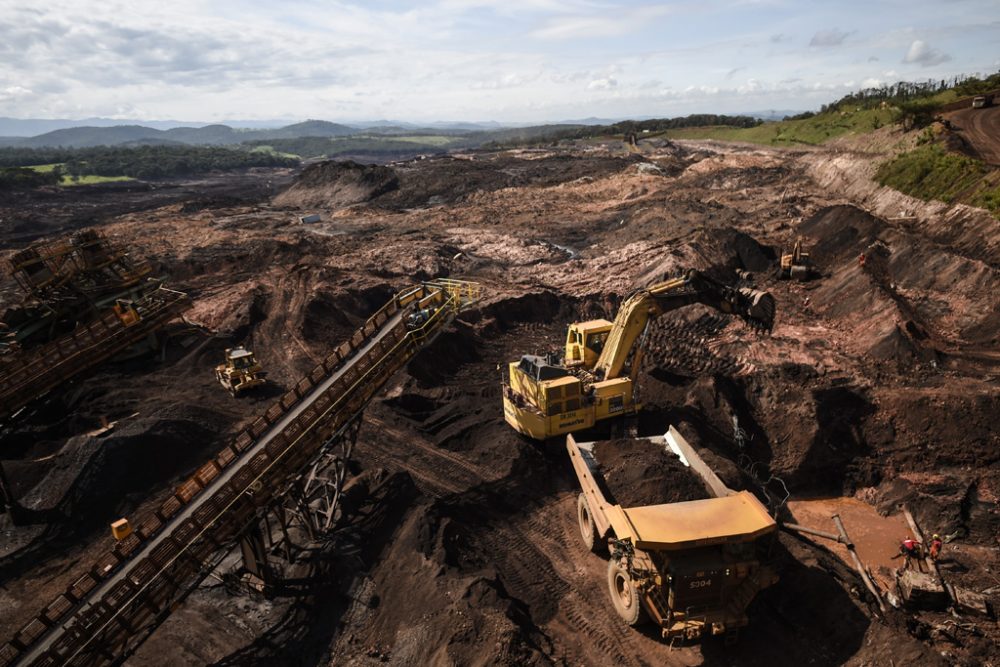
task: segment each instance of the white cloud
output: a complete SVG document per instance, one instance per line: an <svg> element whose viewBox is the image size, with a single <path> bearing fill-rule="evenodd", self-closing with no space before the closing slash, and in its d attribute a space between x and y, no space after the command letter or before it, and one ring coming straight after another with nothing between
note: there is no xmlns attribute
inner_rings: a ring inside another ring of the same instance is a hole
<svg viewBox="0 0 1000 667"><path fill-rule="evenodd" d="M618 81L611 77L607 77L593 80L587 86L587 90L609 90L618 86Z"/></svg>
<svg viewBox="0 0 1000 667"><path fill-rule="evenodd" d="M672 12L669 6L647 6L628 10L611 9L596 15L579 15L550 19L546 24L530 33L532 37L548 40L557 40L608 37L628 34L646 22Z"/></svg>
<svg viewBox="0 0 1000 667"><path fill-rule="evenodd" d="M951 56L941 52L921 40L914 40L902 62L909 64L919 64L924 67L934 66L951 60Z"/></svg>

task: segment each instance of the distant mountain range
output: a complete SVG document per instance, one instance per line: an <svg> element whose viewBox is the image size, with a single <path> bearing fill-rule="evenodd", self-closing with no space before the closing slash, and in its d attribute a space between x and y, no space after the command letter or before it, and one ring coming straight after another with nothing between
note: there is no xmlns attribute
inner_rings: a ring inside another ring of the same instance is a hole
<svg viewBox="0 0 1000 667"><path fill-rule="evenodd" d="M311 137L342 137L360 134L396 135L412 133L421 134L461 134L504 131L537 127L609 125L626 119L584 118L539 126L525 123L442 121L419 124L390 120L358 121L345 124L319 120L309 120L288 125L278 120L246 121L231 121L226 124L184 123L176 121L143 121L139 124L124 125L119 119L93 118L80 121L43 119L17 119L0 117L0 147L11 146L30 148L54 147L81 148L97 146L186 144L191 145L232 145L246 142ZM777 120L800 112L792 110L769 110L739 114L767 120ZM643 116L631 120L649 120Z"/></svg>
<svg viewBox="0 0 1000 667"><path fill-rule="evenodd" d="M256 140L289 139L303 137L335 137L356 134L359 129L325 121L306 121L283 127L271 129L241 129L223 125L209 125L201 127L175 127L163 130L141 125L119 125L108 127L85 126L55 130L31 137L6 137L0 140L0 145L31 148L52 147L80 148L97 146L182 144L197 145L229 145Z"/></svg>

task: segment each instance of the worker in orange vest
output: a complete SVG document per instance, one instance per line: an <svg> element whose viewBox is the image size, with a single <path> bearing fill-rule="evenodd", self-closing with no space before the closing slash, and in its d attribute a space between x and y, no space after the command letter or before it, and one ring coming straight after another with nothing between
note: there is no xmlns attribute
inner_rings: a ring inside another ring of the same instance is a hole
<svg viewBox="0 0 1000 667"><path fill-rule="evenodd" d="M943 546L943 543L938 534L933 534L929 547L929 555L932 561L937 561Z"/></svg>

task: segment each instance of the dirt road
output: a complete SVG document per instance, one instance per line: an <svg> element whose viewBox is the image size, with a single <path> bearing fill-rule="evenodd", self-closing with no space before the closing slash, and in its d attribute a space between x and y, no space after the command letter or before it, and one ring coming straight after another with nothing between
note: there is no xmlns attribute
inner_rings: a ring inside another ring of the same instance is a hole
<svg viewBox="0 0 1000 667"><path fill-rule="evenodd" d="M968 108L950 114L948 118L983 161L994 166L1000 166L1000 106L994 106L978 109Z"/></svg>

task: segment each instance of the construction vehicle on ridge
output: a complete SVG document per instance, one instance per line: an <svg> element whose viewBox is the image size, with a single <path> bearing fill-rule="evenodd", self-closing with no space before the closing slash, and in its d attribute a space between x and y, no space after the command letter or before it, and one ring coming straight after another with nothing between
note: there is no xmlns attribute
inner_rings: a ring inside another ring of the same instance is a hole
<svg viewBox="0 0 1000 667"><path fill-rule="evenodd" d="M254 353L241 346L225 349L225 362L217 366L215 370L217 380L235 397L241 392L263 385L266 381L266 372L255 358Z"/></svg>
<svg viewBox="0 0 1000 667"><path fill-rule="evenodd" d="M571 434L566 437L566 447L582 490L577 505L577 517L584 546L595 552L609 551L608 580L609 594L617 614L632 627L650 620L660 627L662 638L694 640L707 635L723 635L733 639L737 630L748 623L746 609L758 592L777 582L778 576L768 564L770 549L779 526L755 496L747 491L734 492L725 485L672 426L666 435L654 438L696 472L711 495L709 499L626 508L619 505L607 490L593 443L577 443Z"/></svg>
<svg viewBox="0 0 1000 667"><path fill-rule="evenodd" d="M807 280L816 275L816 271L811 259L810 254L804 250L802 239L798 238L794 244L791 252L783 252L780 258L780 264L778 273L778 277L782 279L793 279L803 281Z"/></svg>
<svg viewBox="0 0 1000 667"><path fill-rule="evenodd" d="M641 289L629 297L618 311L614 323L601 319L571 324L568 330L563 364L550 357L523 355L520 360L509 363L502 389L505 420L518 432L538 440L590 428L598 421L636 413L641 406L635 395L635 380L641 366L645 333L651 321L663 314L697 302L740 317L753 326L769 330L773 324L774 300L770 294L752 289L727 286L697 271L689 271L685 276Z"/></svg>

